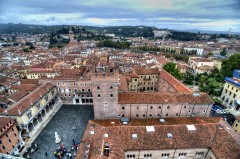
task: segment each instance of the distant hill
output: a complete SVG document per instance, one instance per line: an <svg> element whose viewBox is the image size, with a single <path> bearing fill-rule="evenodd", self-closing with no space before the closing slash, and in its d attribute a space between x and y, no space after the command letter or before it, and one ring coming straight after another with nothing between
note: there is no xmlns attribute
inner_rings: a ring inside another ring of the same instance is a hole
<svg viewBox="0 0 240 159"><path fill-rule="evenodd" d="M85 39L81 36L93 37L90 39L100 39L106 34L115 34L115 36L124 37L137 37L154 38L154 35L153 30L167 30L171 32L172 33L164 38L167 39L171 39L184 41L197 40L205 40L204 36L201 36L207 34L211 37L208 39L213 40L217 38L229 38L227 34L221 34L217 32L212 32L197 30L188 30L184 31L176 30L163 29L159 29L155 27L145 26L106 26L102 27L92 26L79 26L75 25L73 28L75 35L77 35L79 40ZM49 26L45 25L18 24L9 23L7 24L0 24L0 34L6 33L11 34L25 33L34 34L42 34L46 33L50 34L68 34L69 29L69 25L53 25ZM211 33L215 33L219 35L216 35Z"/></svg>

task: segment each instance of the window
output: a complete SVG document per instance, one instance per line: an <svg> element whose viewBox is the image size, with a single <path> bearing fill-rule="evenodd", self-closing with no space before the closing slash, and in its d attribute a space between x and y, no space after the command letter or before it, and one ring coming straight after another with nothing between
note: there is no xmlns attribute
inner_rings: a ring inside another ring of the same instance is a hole
<svg viewBox="0 0 240 159"><path fill-rule="evenodd" d="M186 156L188 154L186 153L179 153L179 156Z"/></svg>
<svg viewBox="0 0 240 159"><path fill-rule="evenodd" d="M88 89L88 93L89 92L92 90Z"/></svg>
<svg viewBox="0 0 240 159"><path fill-rule="evenodd" d="M12 131L14 131L14 128L12 128Z"/></svg>
<svg viewBox="0 0 240 159"><path fill-rule="evenodd" d="M125 117L124 113L123 115L122 113L122 117Z"/></svg>
<svg viewBox="0 0 240 159"><path fill-rule="evenodd" d="M171 155L168 153L164 153L163 152L162 157L169 157Z"/></svg>
<svg viewBox="0 0 240 159"><path fill-rule="evenodd" d="M84 89L82 89L82 92L84 92Z"/></svg>
<svg viewBox="0 0 240 159"><path fill-rule="evenodd" d="M143 114L143 117L145 117L145 114Z"/></svg>
<svg viewBox="0 0 240 159"><path fill-rule="evenodd" d="M122 105L122 109L125 109L124 105L123 107Z"/></svg>
<svg viewBox="0 0 240 159"><path fill-rule="evenodd" d="M186 109L186 106L184 106L184 109Z"/></svg>
<svg viewBox="0 0 240 159"><path fill-rule="evenodd" d="M168 113L165 115L168 116Z"/></svg>
<svg viewBox="0 0 240 159"><path fill-rule="evenodd" d="M129 154L128 156L127 154L127 159L135 159L135 154Z"/></svg>
<svg viewBox="0 0 240 159"><path fill-rule="evenodd" d="M233 97L234 99L236 96L236 94L234 94Z"/></svg>
<svg viewBox="0 0 240 159"><path fill-rule="evenodd" d="M15 138L17 135L15 132L14 134Z"/></svg>
<svg viewBox="0 0 240 159"><path fill-rule="evenodd" d="M153 106L150 106L150 109L153 109Z"/></svg>
<svg viewBox="0 0 240 159"><path fill-rule="evenodd" d="M45 97L46 103L48 100L48 95L46 95Z"/></svg>
<svg viewBox="0 0 240 159"><path fill-rule="evenodd" d="M160 117L160 114L156 115L159 117Z"/></svg>
<svg viewBox="0 0 240 159"><path fill-rule="evenodd" d="M196 152L196 155L204 155L204 152Z"/></svg>
<svg viewBox="0 0 240 159"><path fill-rule="evenodd" d="M168 106L167 109L170 109L170 106Z"/></svg>
<svg viewBox="0 0 240 159"><path fill-rule="evenodd" d="M152 154L144 154L144 159L151 159L152 158Z"/></svg>
<svg viewBox="0 0 240 159"><path fill-rule="evenodd" d="M139 109L139 107L138 105L136 109Z"/></svg>
<svg viewBox="0 0 240 159"><path fill-rule="evenodd" d="M5 150L6 148L3 144L2 148Z"/></svg>
<svg viewBox="0 0 240 159"><path fill-rule="evenodd" d="M98 93L97 97L101 97L100 93L99 95Z"/></svg>
<svg viewBox="0 0 240 159"><path fill-rule="evenodd" d="M137 81L137 79L134 80Z"/></svg>
<svg viewBox="0 0 240 159"><path fill-rule="evenodd" d="M36 102L38 103L36 104L38 111L40 108L40 102Z"/></svg>
<svg viewBox="0 0 240 159"><path fill-rule="evenodd" d="M113 94L110 94L110 97L113 97Z"/></svg>
<svg viewBox="0 0 240 159"><path fill-rule="evenodd" d="M149 117L152 117L152 114L150 114Z"/></svg>
<svg viewBox="0 0 240 159"><path fill-rule="evenodd" d="M110 86L110 89L113 89L113 86Z"/></svg>
<svg viewBox="0 0 240 159"><path fill-rule="evenodd" d="M2 144L2 141L0 139L0 144Z"/></svg>
<svg viewBox="0 0 240 159"><path fill-rule="evenodd" d="M176 113L176 117L177 116L180 114Z"/></svg>
<svg viewBox="0 0 240 159"><path fill-rule="evenodd" d="M235 127L238 127L238 124L236 124Z"/></svg>
<svg viewBox="0 0 240 159"><path fill-rule="evenodd" d="M98 85L97 90L100 90L100 87Z"/></svg>
<svg viewBox="0 0 240 159"><path fill-rule="evenodd" d="M29 119L33 118L32 117L32 115L31 110L27 112L26 115L28 118Z"/></svg>
<svg viewBox="0 0 240 159"><path fill-rule="evenodd" d="M11 143L11 139L7 140L10 142L8 143Z"/></svg>
<svg viewBox="0 0 240 159"><path fill-rule="evenodd" d="M139 114L136 114L136 117L139 117Z"/></svg>
<svg viewBox="0 0 240 159"><path fill-rule="evenodd" d="M161 109L161 106L159 106L158 109Z"/></svg>
<svg viewBox="0 0 240 159"><path fill-rule="evenodd" d="M12 149L13 148L16 146L12 145Z"/></svg>

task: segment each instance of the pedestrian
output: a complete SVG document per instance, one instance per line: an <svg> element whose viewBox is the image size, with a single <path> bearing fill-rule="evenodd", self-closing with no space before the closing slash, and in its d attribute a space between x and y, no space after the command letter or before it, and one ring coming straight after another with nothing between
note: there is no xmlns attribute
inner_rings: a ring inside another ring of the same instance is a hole
<svg viewBox="0 0 240 159"><path fill-rule="evenodd" d="M48 154L49 153L45 152L45 156L48 156Z"/></svg>

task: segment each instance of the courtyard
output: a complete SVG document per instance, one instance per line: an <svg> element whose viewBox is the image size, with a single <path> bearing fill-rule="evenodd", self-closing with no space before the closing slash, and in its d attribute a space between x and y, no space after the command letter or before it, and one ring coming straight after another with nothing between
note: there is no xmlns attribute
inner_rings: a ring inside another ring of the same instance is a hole
<svg viewBox="0 0 240 159"><path fill-rule="evenodd" d="M38 149L34 153L30 154L31 159L53 159L55 158L54 153L55 149L59 147L63 144L66 149L70 149L73 145L73 139L79 143L81 139L85 130L85 129L89 119L90 120L94 118L93 107L88 105L89 106L71 105L63 105L39 135L34 142L38 145ZM61 142L58 144L55 143L55 133L56 131L61 139ZM74 155L74 151L70 151L73 153ZM23 156L26 157L26 154ZM65 156L62 158L66 158ZM47 152L47 157L46 155Z"/></svg>

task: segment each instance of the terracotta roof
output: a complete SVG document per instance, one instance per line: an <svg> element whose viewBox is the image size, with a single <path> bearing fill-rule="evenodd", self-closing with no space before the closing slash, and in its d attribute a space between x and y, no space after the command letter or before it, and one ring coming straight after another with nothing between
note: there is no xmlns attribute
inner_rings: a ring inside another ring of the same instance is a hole
<svg viewBox="0 0 240 159"><path fill-rule="evenodd" d="M125 76L121 74L119 74L119 80L118 91L124 92L128 92L128 90L127 81Z"/></svg>
<svg viewBox="0 0 240 159"><path fill-rule="evenodd" d="M0 117L0 122L1 120L0 125L0 130L9 123L12 119L8 117Z"/></svg>
<svg viewBox="0 0 240 159"><path fill-rule="evenodd" d="M161 77L171 86L178 92L191 93L192 91L191 89L186 86L170 74L166 71L165 70L161 70L163 71L160 71L160 77Z"/></svg>
<svg viewBox="0 0 240 159"><path fill-rule="evenodd" d="M10 101L10 99L16 102L23 98L24 97L29 94L29 92L24 90L17 92L10 96L9 99Z"/></svg>
<svg viewBox="0 0 240 159"><path fill-rule="evenodd" d="M166 59L162 57L156 56L156 59L160 64L165 65L170 62L169 61L169 60Z"/></svg>
<svg viewBox="0 0 240 159"><path fill-rule="evenodd" d="M109 120L93 120L89 121L77 154L76 159L82 159L86 151L85 147L88 143L90 147L88 155L88 159L103 159L108 158L115 159L117 155L117 159L124 159L124 152L134 150L149 150L172 149L204 148L211 148L218 159L224 159L228 158L235 159L239 159L240 151L239 145L237 145L233 138L223 129L218 129L220 118L165 118L166 122L162 123L157 119L138 119L130 120L128 125L122 125L119 120L107 119ZM111 152L109 157L105 157L101 155L102 145L104 143L109 143ZM189 124L194 125L196 129L195 131L188 131L187 126L185 126ZM146 132L146 126L150 126L154 126L155 130L154 132ZM137 134L137 139L132 139L132 134ZM169 133L171 133L173 137L168 139L167 135ZM90 134L90 131L94 131L94 134ZM108 134L108 137L104 137L104 134ZM215 134L216 134L216 138L214 139ZM114 124L110 123L114 121ZM211 143L213 140L213 144Z"/></svg>
<svg viewBox="0 0 240 159"><path fill-rule="evenodd" d="M130 92L128 93L119 93L118 96L118 103L121 104L160 104L169 103L181 103L200 104L213 104L213 102L207 93L200 93L199 96L195 96L191 93L182 93L162 92L139 92Z"/></svg>
<svg viewBox="0 0 240 159"><path fill-rule="evenodd" d="M209 59L201 58L191 58L191 60L198 62L213 62Z"/></svg>
<svg viewBox="0 0 240 159"><path fill-rule="evenodd" d="M52 84L48 83L46 84L45 84L39 87L33 92L27 96L22 99L24 100L21 100L13 105L11 108L7 109L7 114L10 115L19 115L20 112L21 114L25 112L31 105L33 102L33 104L37 102L41 97L42 96L43 96L48 92L54 87Z"/></svg>
<svg viewBox="0 0 240 159"><path fill-rule="evenodd" d="M38 87L36 85L30 84L21 84L19 85L15 85L11 86L11 88L9 89L13 90L17 90L22 91L20 90L30 91L30 92L36 89Z"/></svg>
<svg viewBox="0 0 240 159"><path fill-rule="evenodd" d="M159 74L159 72L158 68L135 68L134 71L137 75L148 75L155 74Z"/></svg>

